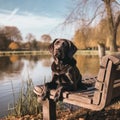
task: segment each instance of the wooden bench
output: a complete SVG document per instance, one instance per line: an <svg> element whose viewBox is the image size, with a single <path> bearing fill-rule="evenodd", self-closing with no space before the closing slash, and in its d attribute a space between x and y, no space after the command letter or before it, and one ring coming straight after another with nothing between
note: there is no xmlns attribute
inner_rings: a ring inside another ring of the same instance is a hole
<svg viewBox="0 0 120 120"><path fill-rule="evenodd" d="M84 82L88 82L91 81L95 83L92 87L88 87L88 89L87 90L83 90L74 92L64 92L63 95L63 102L82 107L93 110L97 111L102 110L105 106L109 105L112 99L116 97L120 96L120 61L120 57L118 56L106 55L108 56L103 57L102 60L99 71L97 77L93 78L89 78L82 81ZM50 99L43 102L43 119L46 120L56 120L56 104L53 100L55 94L55 90L51 90L50 93Z"/></svg>

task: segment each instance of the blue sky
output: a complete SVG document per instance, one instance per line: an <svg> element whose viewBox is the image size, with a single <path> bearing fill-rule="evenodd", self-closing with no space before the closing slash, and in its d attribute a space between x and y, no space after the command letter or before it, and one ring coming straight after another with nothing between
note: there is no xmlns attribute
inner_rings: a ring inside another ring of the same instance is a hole
<svg viewBox="0 0 120 120"><path fill-rule="evenodd" d="M69 12L69 7L71 7L73 3L72 4L72 0L0 0L0 25L6 25L13 26L17 26L21 32L23 37L25 37L27 33L31 33L36 36L37 39L40 39L40 36L43 34L50 34L53 39L57 37L62 37L70 39L72 37L74 29L70 26L69 26L65 28L58 26L60 27L56 27L63 22L66 16Z"/></svg>

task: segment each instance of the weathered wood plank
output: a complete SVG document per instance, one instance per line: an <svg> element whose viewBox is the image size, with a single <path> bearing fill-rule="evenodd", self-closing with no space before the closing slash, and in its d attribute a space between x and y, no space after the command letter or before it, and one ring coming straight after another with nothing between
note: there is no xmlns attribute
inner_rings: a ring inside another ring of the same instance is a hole
<svg viewBox="0 0 120 120"><path fill-rule="evenodd" d="M108 57L104 56L101 61L100 66L101 67L106 68L109 60Z"/></svg>
<svg viewBox="0 0 120 120"><path fill-rule="evenodd" d="M56 120L56 103L52 100L51 99L49 100L43 101L43 120Z"/></svg>
<svg viewBox="0 0 120 120"><path fill-rule="evenodd" d="M76 95L79 96L80 96L88 98L92 98L94 94L94 91L89 92L87 93L88 92L76 93L71 93Z"/></svg>
<svg viewBox="0 0 120 120"><path fill-rule="evenodd" d="M108 95L105 97L106 103L107 106L110 102L112 98L113 85L114 79L113 81L114 76L112 74L114 71L114 67L112 61L110 60L108 64L108 65L105 78L105 84L103 90L104 88L104 94Z"/></svg>
<svg viewBox="0 0 120 120"><path fill-rule="evenodd" d="M93 93L87 94L88 93L84 94L82 91L81 93L77 92L64 92L63 94L63 98L67 98L73 100L71 99L75 100L75 99L79 101L86 101L86 103L91 103L92 97L93 97ZM50 98L53 99L54 99L55 91L56 90L53 90L50 92L51 94ZM87 92L87 91L86 90L86 92Z"/></svg>
<svg viewBox="0 0 120 120"><path fill-rule="evenodd" d="M100 68L100 71L99 69L97 80L103 82L105 79L106 69L104 68Z"/></svg>
<svg viewBox="0 0 120 120"><path fill-rule="evenodd" d="M104 83L99 81L97 81L95 85L95 88L100 91L102 91Z"/></svg>
<svg viewBox="0 0 120 120"><path fill-rule="evenodd" d="M68 97L68 99L75 100L80 101L78 102L83 102L83 100L86 104L87 103L91 104L92 100L91 98L79 95L75 94L69 94Z"/></svg>
<svg viewBox="0 0 120 120"><path fill-rule="evenodd" d="M120 60L118 56L109 56L108 58L115 64L119 64L120 62ZM118 57L118 58L117 59L117 57Z"/></svg>
<svg viewBox="0 0 120 120"><path fill-rule="evenodd" d="M92 77L94 78L89 77L91 78L84 78L82 81L82 83L89 84L94 84L96 82L97 78L98 77Z"/></svg>
<svg viewBox="0 0 120 120"><path fill-rule="evenodd" d="M115 80L114 81L114 85L119 84L120 82L120 78Z"/></svg>
<svg viewBox="0 0 120 120"><path fill-rule="evenodd" d="M93 99L93 104L99 105L101 101L102 93L102 91L95 91Z"/></svg>
<svg viewBox="0 0 120 120"><path fill-rule="evenodd" d="M112 78L111 74L112 70L112 65L113 67L112 61L109 60L106 70L107 71L102 72L104 73L100 75L102 76L102 75L106 78L102 78L106 80L104 80L104 84L103 84L99 82L96 83L95 87L99 89L97 90L101 90L100 91L96 91L94 94L93 101L94 104L100 104L100 102L102 102L106 101L106 98L102 99L105 101L101 101L102 94L107 94L107 96L109 100L107 101L108 103L110 99L111 101L112 94L112 90L113 82L111 76ZM103 90L104 93L102 93Z"/></svg>

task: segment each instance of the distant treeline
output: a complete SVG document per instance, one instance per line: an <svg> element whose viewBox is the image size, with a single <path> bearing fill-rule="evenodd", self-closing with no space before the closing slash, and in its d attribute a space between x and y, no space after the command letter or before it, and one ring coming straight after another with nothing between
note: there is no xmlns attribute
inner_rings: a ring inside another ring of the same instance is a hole
<svg viewBox="0 0 120 120"><path fill-rule="evenodd" d="M0 48L1 52L3 49L4 51L11 50L24 50L22 51L29 50L48 50L48 46L49 46L51 40L51 36L47 34L43 34L40 38L40 40L37 40L34 35L33 35L30 33L27 34L25 38L27 42L22 42L24 41L22 37L21 33L17 27L13 26L3 26L5 27L0 27ZM108 23L106 19L102 19L97 25L93 26L87 26L87 27L84 25L80 26L80 28L76 30L72 41L74 42L78 49L85 49L83 50L92 49L96 49L98 48L98 44L103 44L108 50L110 47L110 42L109 38L110 35L109 30ZM118 27L116 40L117 42L117 47L120 47L120 24Z"/></svg>
<svg viewBox="0 0 120 120"><path fill-rule="evenodd" d="M92 27L87 27L83 25L82 27L77 30L76 30L75 34L73 38L73 42L75 43L79 50L80 49L96 49L98 48L98 44L104 44L107 49L109 49L109 37L110 33L109 35L109 30L108 26L107 21L106 19L102 19L96 26ZM117 39L116 37L117 42L117 46L120 47L120 25L118 28L117 35Z"/></svg>
<svg viewBox="0 0 120 120"><path fill-rule="evenodd" d="M28 42L24 42L24 41L20 32L18 28L14 26L3 26L5 27L0 27L0 49L1 51L14 50L25 50L23 51L28 50L44 50L48 49L48 47L50 43L51 39L50 35L46 34L42 35L40 38L40 40L37 40L34 35L30 34L32 33L27 34L25 40Z"/></svg>

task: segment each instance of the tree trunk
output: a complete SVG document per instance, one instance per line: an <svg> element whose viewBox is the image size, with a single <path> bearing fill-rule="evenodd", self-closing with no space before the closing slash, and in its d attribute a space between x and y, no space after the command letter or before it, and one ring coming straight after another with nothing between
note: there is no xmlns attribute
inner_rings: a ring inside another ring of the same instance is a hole
<svg viewBox="0 0 120 120"><path fill-rule="evenodd" d="M110 47L110 51L113 52L117 51L116 38L116 34L117 30L114 28L114 24L112 12L111 5L111 0L104 0L105 5L106 9L108 22L109 30L109 39Z"/></svg>

